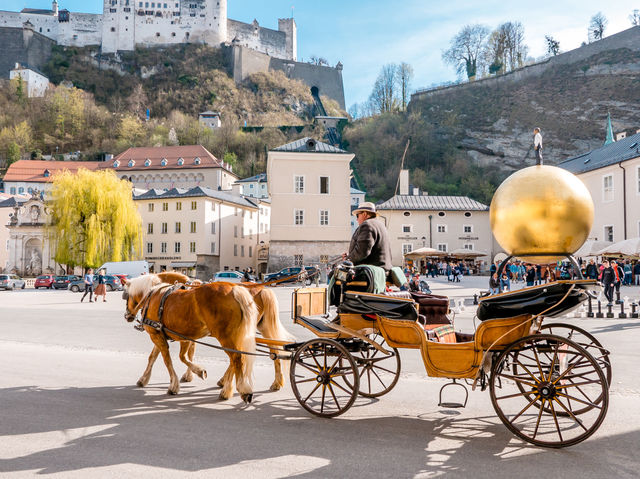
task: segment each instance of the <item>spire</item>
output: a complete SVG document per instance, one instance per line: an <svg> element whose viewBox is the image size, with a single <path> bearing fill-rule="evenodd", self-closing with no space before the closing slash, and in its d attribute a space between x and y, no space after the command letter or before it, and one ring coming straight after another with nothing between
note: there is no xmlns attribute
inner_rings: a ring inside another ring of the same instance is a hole
<svg viewBox="0 0 640 479"><path fill-rule="evenodd" d="M613 134L612 124L611 121L610 115L609 111L607 117L606 134L606 138L604 144L605 145L612 144L615 140Z"/></svg>

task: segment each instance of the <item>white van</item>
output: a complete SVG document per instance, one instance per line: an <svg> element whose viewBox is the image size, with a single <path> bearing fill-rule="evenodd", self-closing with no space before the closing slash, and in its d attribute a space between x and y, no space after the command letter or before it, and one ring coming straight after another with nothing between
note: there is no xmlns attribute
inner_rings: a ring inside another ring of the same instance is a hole
<svg viewBox="0 0 640 479"><path fill-rule="evenodd" d="M111 275L116 274L122 274L127 275L131 278L137 277L143 274L148 274L149 270L149 266L147 261L124 261L120 262L109 262L105 263L95 272L105 269L107 274Z"/></svg>

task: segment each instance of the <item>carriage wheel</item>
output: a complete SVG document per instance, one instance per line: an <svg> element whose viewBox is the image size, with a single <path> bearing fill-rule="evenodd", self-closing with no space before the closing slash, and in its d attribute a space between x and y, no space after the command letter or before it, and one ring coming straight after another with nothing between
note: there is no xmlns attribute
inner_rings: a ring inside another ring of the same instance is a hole
<svg viewBox="0 0 640 479"><path fill-rule="evenodd" d="M605 374L609 387L611 385L612 375L612 368L609 353L595 337L585 330L576 326L566 323L550 323L552 324L543 325L540 329L543 333L559 335L575 342L581 346L596 359Z"/></svg>
<svg viewBox="0 0 640 479"><path fill-rule="evenodd" d="M359 377L356 363L350 353L339 343L330 339L317 338L307 342L297 349L291 360L290 377L292 388L296 398L302 407L311 413L323 417L334 417L343 413L351 407L357 397L359 385Z"/></svg>
<svg viewBox="0 0 640 479"><path fill-rule="evenodd" d="M401 368L401 361L397 348L390 348L386 343L385 339L378 332L367 336L373 341L384 347L386 350L390 350L391 354L386 355L372 346L357 353L353 354L358 365L359 379L360 377L359 395L370 398L379 397L391 391L398 381Z"/></svg>
<svg viewBox="0 0 640 479"><path fill-rule="evenodd" d="M564 337L548 334L536 334L518 340L503 351L493 365L490 383L490 393L493 406L501 420L515 435L535 445L549 447L562 447L577 444L592 435L598 428L606 415L609 398L606 378L598 362L582 346ZM586 410L579 415L575 412L576 406Z"/></svg>

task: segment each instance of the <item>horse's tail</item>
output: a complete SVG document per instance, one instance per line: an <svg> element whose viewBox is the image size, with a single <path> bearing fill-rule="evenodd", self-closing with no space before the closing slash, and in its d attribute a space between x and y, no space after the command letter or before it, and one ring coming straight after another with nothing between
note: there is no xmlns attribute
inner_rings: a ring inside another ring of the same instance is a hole
<svg viewBox="0 0 640 479"><path fill-rule="evenodd" d="M252 296L246 288L242 287L233 287L232 292L233 296L241 308L242 314L241 329L240 333L241 337L241 347L243 351L254 353L256 344L255 340L257 324L258 310ZM242 373L247 385L252 391L252 377L253 363L254 355L242 355ZM242 385L237 389L242 392Z"/></svg>
<svg viewBox="0 0 640 479"><path fill-rule="evenodd" d="M263 288L259 294L263 304L262 319L258 325L258 329L263 336L267 338L289 341L294 341L295 339L283 326L279 318L279 307L275 293L271 289Z"/></svg>

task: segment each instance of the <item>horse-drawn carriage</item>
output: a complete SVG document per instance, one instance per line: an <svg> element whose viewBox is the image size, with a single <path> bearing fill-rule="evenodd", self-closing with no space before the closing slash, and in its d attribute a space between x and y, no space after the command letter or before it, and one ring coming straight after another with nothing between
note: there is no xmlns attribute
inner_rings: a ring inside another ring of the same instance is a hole
<svg viewBox="0 0 640 479"><path fill-rule="evenodd" d="M449 300L445 297L412 293L390 295L363 292L364 282L356 281L353 269L345 267L337 270L335 282L328 288L302 288L295 291L292 300L293 321L311 331L317 337L303 343L284 344L282 348L292 352L290 375L292 389L301 406L313 414L324 417L338 416L350 408L358 396L377 397L388 393L398 381L401 365L398 349L419 349L428 376L452 379L452 384L465 387L456 380L467 380L483 390L489 389L493 406L501 421L518 437L539 446L562 447L578 443L595 432L606 416L611 369L608 353L593 336L577 327L559 323L543 325L543 318L564 314L586 300L597 284L589 280L563 281L484 298L478 307L478 317L483 320L472 335L455 332L447 316ZM338 307L330 313L327 306L330 302Z"/></svg>

